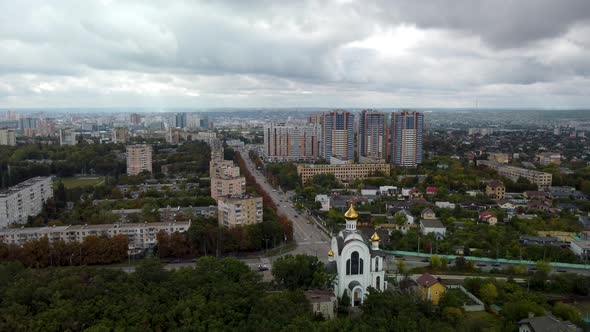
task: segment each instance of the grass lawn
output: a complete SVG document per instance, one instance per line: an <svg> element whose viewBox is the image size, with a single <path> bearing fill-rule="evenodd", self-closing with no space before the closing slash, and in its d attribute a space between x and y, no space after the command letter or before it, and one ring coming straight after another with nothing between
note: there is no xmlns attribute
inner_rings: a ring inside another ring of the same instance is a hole
<svg viewBox="0 0 590 332"><path fill-rule="evenodd" d="M463 324L463 328L458 330L467 331L485 331L483 330L492 331L502 331L502 319L490 313L483 311L480 312L467 312L464 317Z"/></svg>
<svg viewBox="0 0 590 332"><path fill-rule="evenodd" d="M104 177L70 177L68 178L55 178L54 183L58 183L61 179L66 189L88 186L95 186L104 182Z"/></svg>

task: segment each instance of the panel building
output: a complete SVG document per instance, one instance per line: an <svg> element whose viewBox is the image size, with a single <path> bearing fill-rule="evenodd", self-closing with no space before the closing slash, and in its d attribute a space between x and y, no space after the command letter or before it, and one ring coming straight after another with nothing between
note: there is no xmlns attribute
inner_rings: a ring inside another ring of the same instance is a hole
<svg viewBox="0 0 590 332"><path fill-rule="evenodd" d="M280 123L272 123L265 126L264 131L264 159L271 161L313 161L320 157L321 126L314 124L299 125Z"/></svg>
<svg viewBox="0 0 590 332"><path fill-rule="evenodd" d="M78 225L65 226L22 228L13 228L0 230L0 241L9 244L22 245L27 242L47 237L49 241L82 242L86 237L93 236L103 236L112 237L116 235L127 235L128 239L128 245L131 252L150 248L156 245L157 241L157 234L161 231L171 234L175 232L181 233L187 231L190 227L192 221L177 221L175 222L137 223L121 224Z"/></svg>
<svg viewBox="0 0 590 332"><path fill-rule="evenodd" d="M322 129L322 136L320 150L322 157L328 161L333 162L332 157L336 159L334 162L352 162L354 159L354 115L346 111L337 110L325 113L314 117L310 117L310 120L321 123Z"/></svg>
<svg viewBox="0 0 590 332"><path fill-rule="evenodd" d="M298 165L297 170L298 174L301 178L303 185L312 177L319 174L334 174L337 180L343 182L353 181L356 179L366 178L376 173L381 173L387 176L390 176L391 169L389 164L379 163L374 164L358 164L338 165L314 164Z"/></svg>
<svg viewBox="0 0 590 332"><path fill-rule="evenodd" d="M495 162L484 160L479 160L478 163L480 165L484 165L488 167L497 171L499 175L506 177L515 182L521 177L526 179L530 182L538 186L539 189L545 190L550 188L552 183L552 174L528 169L511 166L503 165Z"/></svg>
<svg viewBox="0 0 590 332"><path fill-rule="evenodd" d="M5 129L0 129L0 145L15 146L16 146L16 132L14 128L3 128Z"/></svg>
<svg viewBox="0 0 590 332"><path fill-rule="evenodd" d="M127 146L127 175L137 175L145 171L152 173L152 149L151 145L145 144L138 144L134 145Z"/></svg>
<svg viewBox="0 0 590 332"><path fill-rule="evenodd" d="M50 177L35 177L20 183L14 186L0 192L0 227L7 227L14 224L22 224L26 222L29 216L35 216L41 212L44 204L49 198L53 197L52 181Z"/></svg>
<svg viewBox="0 0 590 332"><path fill-rule="evenodd" d="M67 145L75 145L77 144L75 131L71 128L64 128L59 130L60 145L62 146Z"/></svg>
<svg viewBox="0 0 590 332"><path fill-rule="evenodd" d="M126 144L127 142L128 135L127 128L123 127L117 127L119 128L114 128L112 131L112 139L113 143L117 143Z"/></svg>
<svg viewBox="0 0 590 332"><path fill-rule="evenodd" d="M423 114L415 111L404 110L397 113L392 113L390 134L391 136L391 163L396 166L407 167L415 167L422 162L422 158L423 118Z"/></svg>
<svg viewBox="0 0 590 332"><path fill-rule="evenodd" d="M386 146L387 138L385 130L385 114L381 112L370 110L363 110L360 115L357 140L358 142L358 146L359 162L383 162L386 158Z"/></svg>
<svg viewBox="0 0 590 332"><path fill-rule="evenodd" d="M246 195L236 195L234 196L227 196L219 197L218 202L218 220L219 224L229 228L239 226L249 225L263 222L263 202L262 197Z"/></svg>

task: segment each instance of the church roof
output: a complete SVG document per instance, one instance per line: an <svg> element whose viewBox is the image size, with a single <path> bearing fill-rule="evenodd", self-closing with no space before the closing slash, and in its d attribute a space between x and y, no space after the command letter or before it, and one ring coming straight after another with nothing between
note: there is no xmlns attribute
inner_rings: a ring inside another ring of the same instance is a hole
<svg viewBox="0 0 590 332"><path fill-rule="evenodd" d="M351 202L348 210L344 215L345 219L350 220L354 220L358 219L358 214L356 210L355 211L353 202Z"/></svg>
<svg viewBox="0 0 590 332"><path fill-rule="evenodd" d="M354 280L350 282L348 286L349 290L352 292L353 288L357 286L361 286L361 285L358 281Z"/></svg>

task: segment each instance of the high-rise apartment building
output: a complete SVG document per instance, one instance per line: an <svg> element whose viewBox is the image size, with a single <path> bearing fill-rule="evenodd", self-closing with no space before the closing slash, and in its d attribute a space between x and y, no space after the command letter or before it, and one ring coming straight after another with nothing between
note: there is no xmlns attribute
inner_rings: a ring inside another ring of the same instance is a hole
<svg viewBox="0 0 590 332"><path fill-rule="evenodd" d="M422 156L423 118L423 114L415 111L408 110L404 110L400 112L392 113L390 134L391 136L391 153L390 157L392 165L404 167L415 167L422 162Z"/></svg>
<svg viewBox="0 0 590 332"><path fill-rule="evenodd" d="M145 171L152 173L152 149L151 145L145 144L138 144L134 145L127 146L127 175L137 175Z"/></svg>
<svg viewBox="0 0 590 332"><path fill-rule="evenodd" d="M5 190L0 191L0 228L7 227L14 224L22 224L26 222L29 216L34 216L38 214L42 211L43 205L49 198L53 197L52 181L50 177L35 177L18 184Z"/></svg>
<svg viewBox="0 0 590 332"><path fill-rule="evenodd" d="M385 114L381 112L370 110L363 110L360 115L357 140L358 142L358 146L359 162L367 162L384 161L386 158L386 151L387 141L385 121Z"/></svg>
<svg viewBox="0 0 590 332"><path fill-rule="evenodd" d="M36 129L38 124L38 120L37 118L25 117L26 118L21 118L19 121L19 129L23 131L24 131L27 129Z"/></svg>
<svg viewBox="0 0 590 332"><path fill-rule="evenodd" d="M264 131L264 158L270 161L311 161L316 160L320 155L321 126L314 124L299 125L280 123L272 123L265 126Z"/></svg>
<svg viewBox="0 0 590 332"><path fill-rule="evenodd" d="M321 152L322 157L329 161L334 157L341 161L349 162L354 160L354 115L346 111L337 110L324 113L319 117L313 117L309 119L321 123L322 129Z"/></svg>
<svg viewBox="0 0 590 332"><path fill-rule="evenodd" d="M65 128L59 130L60 145L64 146L65 145L75 145L77 144L75 131L71 128Z"/></svg>
<svg viewBox="0 0 590 332"><path fill-rule="evenodd" d="M175 116L175 127L178 128L183 128L187 127L187 113L177 113Z"/></svg>
<svg viewBox="0 0 590 332"><path fill-rule="evenodd" d="M218 224L229 228L239 226L249 225L263 222L263 202L262 197L246 195L239 195L237 196L225 196L218 199Z"/></svg>
<svg viewBox="0 0 590 332"><path fill-rule="evenodd" d="M134 125L138 125L139 124L142 122L142 116L140 114L136 113L131 113L130 116L130 123Z"/></svg>
<svg viewBox="0 0 590 332"><path fill-rule="evenodd" d="M128 135L127 128L123 127L117 127L119 128L114 128L112 131L112 139L113 143L117 143L126 144L127 142L127 137Z"/></svg>
<svg viewBox="0 0 590 332"><path fill-rule="evenodd" d="M16 146L16 132L14 128L3 128L5 129L0 129L0 145Z"/></svg>

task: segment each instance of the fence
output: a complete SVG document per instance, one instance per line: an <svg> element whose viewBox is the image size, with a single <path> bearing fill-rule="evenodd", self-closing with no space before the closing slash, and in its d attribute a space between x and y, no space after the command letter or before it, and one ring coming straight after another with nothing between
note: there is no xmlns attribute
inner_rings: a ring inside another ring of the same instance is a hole
<svg viewBox="0 0 590 332"><path fill-rule="evenodd" d="M477 304L470 304L472 305L464 304L463 307L466 312L485 311L485 306L483 302L474 295L468 291L461 285L449 285L445 287L448 289L458 289L469 297L472 301L476 303Z"/></svg>

